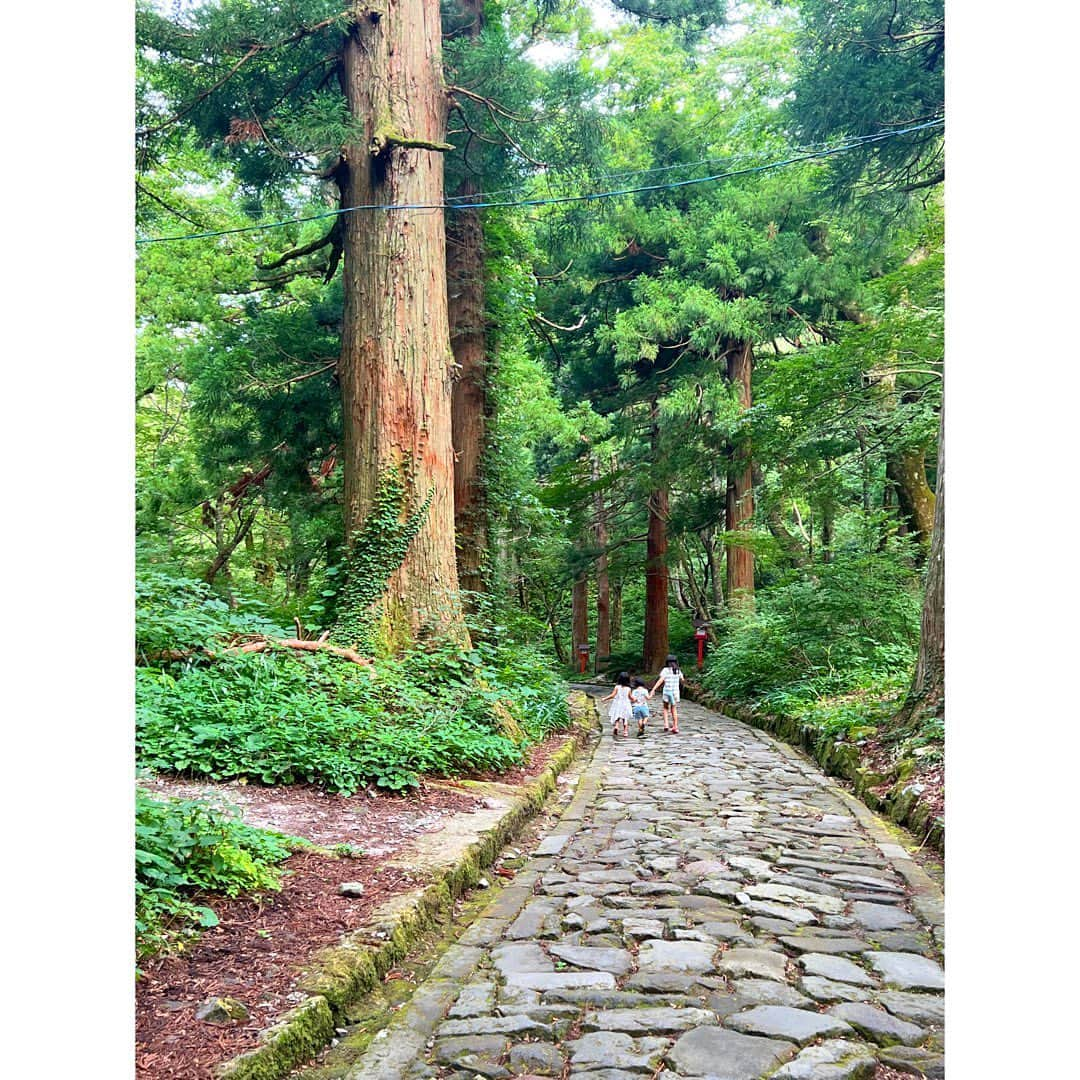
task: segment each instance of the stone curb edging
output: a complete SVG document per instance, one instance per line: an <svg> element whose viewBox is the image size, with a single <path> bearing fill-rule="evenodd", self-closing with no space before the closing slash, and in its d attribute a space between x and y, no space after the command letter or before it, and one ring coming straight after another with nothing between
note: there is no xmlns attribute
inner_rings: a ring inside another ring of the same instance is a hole
<svg viewBox="0 0 1080 1080"><path fill-rule="evenodd" d="M445 952L409 1001L395 1016L391 1023L380 1031L348 1071L347 1080L385 1080L403 1076L409 1064L424 1054L439 1022L459 995L462 986L473 974L483 958L485 950L497 942L535 894L534 888L542 872L553 864L554 858L575 834L600 788L611 743L602 737L596 744L587 773L583 773L572 799L557 823L535 850L531 859L533 869L521 873L487 905L476 919Z"/></svg>
<svg viewBox="0 0 1080 1080"><path fill-rule="evenodd" d="M503 815L471 844L454 864L438 872L434 880L419 894L400 904L389 903L393 910L380 921L377 908L372 924L343 938L340 944L317 953L314 969L298 985L311 996L262 1033L258 1047L219 1066L214 1073L221 1080L280 1080L298 1065L312 1058L331 1041L346 1006L374 988L391 968L406 955L424 932L447 918L455 900L478 881L484 868L492 864L501 850L540 809L557 786L557 777L570 765L595 732L599 717L593 700L579 691L571 695L572 736L550 759L545 769L516 797Z"/></svg>
<svg viewBox="0 0 1080 1080"><path fill-rule="evenodd" d="M753 727L773 734L788 743L804 749L828 774L849 781L853 786L856 796L872 810L883 815L895 824L905 827L940 854L944 856L945 830L941 821L931 819L931 810L912 793L904 791L902 782L884 796L877 795L871 788L881 781L880 775L860 764L857 748L838 742L829 735L792 717L759 712L745 705L713 695L698 684L687 681L684 694L688 699L735 718Z"/></svg>

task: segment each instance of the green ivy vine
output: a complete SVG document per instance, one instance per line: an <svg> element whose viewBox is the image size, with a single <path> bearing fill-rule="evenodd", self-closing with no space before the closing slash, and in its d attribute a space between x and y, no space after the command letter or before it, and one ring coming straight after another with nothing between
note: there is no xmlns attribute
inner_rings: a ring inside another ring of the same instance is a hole
<svg viewBox="0 0 1080 1080"><path fill-rule="evenodd" d="M372 507L361 530L355 536L345 563L345 578L337 603L338 616L330 638L336 643L371 651L375 645L376 630L383 606L378 602L383 595L389 578L401 565L430 508L433 492L429 492L423 503L402 521L407 495L405 483L400 473L388 472L381 475Z"/></svg>

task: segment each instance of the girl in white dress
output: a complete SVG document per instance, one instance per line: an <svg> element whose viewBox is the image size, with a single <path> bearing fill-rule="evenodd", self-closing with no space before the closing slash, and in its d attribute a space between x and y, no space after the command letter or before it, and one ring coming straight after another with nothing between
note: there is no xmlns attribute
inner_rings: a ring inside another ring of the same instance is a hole
<svg viewBox="0 0 1080 1080"><path fill-rule="evenodd" d="M612 692L601 701L613 701L608 714L613 726L613 737L618 735L621 722L623 737L628 737L628 724L631 714L631 701L630 697L631 681L628 673L624 671L619 674Z"/></svg>

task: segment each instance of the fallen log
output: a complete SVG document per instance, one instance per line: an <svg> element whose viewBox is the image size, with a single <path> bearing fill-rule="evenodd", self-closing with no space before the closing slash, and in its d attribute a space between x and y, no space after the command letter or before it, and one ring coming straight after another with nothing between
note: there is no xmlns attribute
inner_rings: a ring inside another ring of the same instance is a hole
<svg viewBox="0 0 1080 1080"><path fill-rule="evenodd" d="M175 662L191 658L196 655L201 655L213 660L218 659L224 654L247 653L261 653L272 648L278 647L315 652L327 652L362 666L369 667L373 665L374 661L349 648L333 645L327 642L325 633L318 640L292 639L273 639L262 637L227 647L218 652L207 649L169 649L143 655L145 661L149 664Z"/></svg>
<svg viewBox="0 0 1080 1080"><path fill-rule="evenodd" d="M263 638L227 648L223 651L227 653L237 652L258 653L273 647L281 647L309 651L323 651L349 660L363 666L373 665L373 660L359 654L355 650L330 644L322 638L318 640L290 639L275 639Z"/></svg>

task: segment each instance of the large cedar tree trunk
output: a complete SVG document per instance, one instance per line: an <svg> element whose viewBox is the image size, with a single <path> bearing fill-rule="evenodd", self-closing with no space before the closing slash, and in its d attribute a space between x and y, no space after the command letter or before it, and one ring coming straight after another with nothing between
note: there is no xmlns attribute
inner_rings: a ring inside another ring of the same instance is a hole
<svg viewBox="0 0 1080 1080"><path fill-rule="evenodd" d="M599 464L594 459L592 474L593 481L596 486L595 499L595 532L596 542L600 552L598 557L596 574L597 592L596 608L597 612L597 631L596 650L594 671L599 674L601 659L606 660L611 654L610 591L606 547L608 538L607 534L606 511L603 491L599 487Z"/></svg>
<svg viewBox="0 0 1080 1080"><path fill-rule="evenodd" d="M665 485L652 490L648 499L648 522L645 575L646 586L643 667L646 672L654 673L660 670L669 651L668 604L669 585L667 523L669 512L669 493ZM652 435L652 460L656 462L659 449L659 427L657 421L657 403L655 399L651 402Z"/></svg>
<svg viewBox="0 0 1080 1080"><path fill-rule="evenodd" d="M579 646L589 644L588 600L588 580L582 571L574 580L572 591L572 651L571 662L575 671L579 670L580 662Z"/></svg>
<svg viewBox="0 0 1080 1080"><path fill-rule="evenodd" d="M945 661L944 582L945 508L944 492L945 458L944 406L942 406L939 427L938 462L932 533L921 619L920 642L916 669L911 688L900 713L900 720L911 720L917 712L944 715L944 667Z"/></svg>
<svg viewBox="0 0 1080 1080"><path fill-rule="evenodd" d="M726 531L731 532L748 530L754 511L751 450L748 439L743 437L735 441L730 450L726 497ZM730 542L726 546L727 559L726 590L729 605L752 604L754 595L754 557L752 549ZM752 402L751 378L753 358L750 342L741 342L729 348L727 360L727 375L729 383L736 389L740 406L747 410Z"/></svg>
<svg viewBox="0 0 1080 1080"><path fill-rule="evenodd" d="M402 564L391 575L382 598L384 639L393 646L409 642L423 626L457 638L466 637L460 609L454 545L453 454L451 439L451 353L448 330L444 223L441 211L360 211L344 215L344 307L340 374L344 430L344 485L346 532L351 539L362 526L388 476L405 485L402 521L430 503ZM350 112L363 136L345 146L339 181L344 206L443 203L443 158L447 105L442 76L440 10L438 0L387 0L378 11L359 4L343 50L343 82Z"/></svg>
<svg viewBox="0 0 1080 1080"><path fill-rule="evenodd" d="M478 209L449 211L446 223L448 306L451 345L455 363L455 379L452 396L452 438L455 457L454 476L454 502L458 574L461 588L475 593L484 589L483 566L488 537L487 514L482 472L487 406L486 342L484 312L484 255L483 232ZM483 0L458 0L456 7L464 23L461 34L477 40L483 27ZM459 196L475 195L478 189L471 178L464 179L455 193Z"/></svg>

